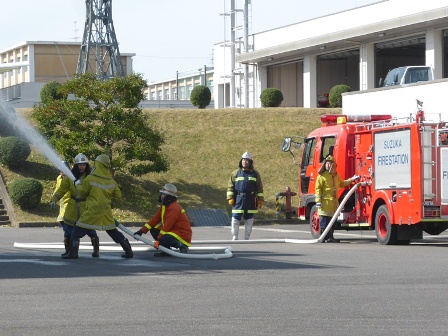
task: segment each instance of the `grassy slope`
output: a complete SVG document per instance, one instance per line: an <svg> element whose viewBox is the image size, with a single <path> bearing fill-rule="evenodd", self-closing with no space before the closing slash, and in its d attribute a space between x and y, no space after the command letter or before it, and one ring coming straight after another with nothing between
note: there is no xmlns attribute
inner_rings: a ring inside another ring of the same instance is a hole
<svg viewBox="0 0 448 336"><path fill-rule="evenodd" d="M294 166L290 154L281 152L281 144L285 136L299 135L305 136L313 129L320 125L319 116L323 114L340 113L340 109L271 108L266 109L144 110L151 115L155 126L164 133L166 142L163 149L170 162L170 170L165 173L154 173L138 178L117 174L116 178L120 185L124 196L124 202L120 209L116 209L116 217L122 221L144 221L154 212L160 187L167 182L174 183L180 192L179 202L186 208L219 208L228 209L226 202L226 187L231 172L236 169L242 153L249 150L253 155L255 168L260 172L264 184L265 206L260 213L259 218L272 218L275 214L275 195L289 185L293 191L297 192L297 178L298 168ZM38 178L44 185L43 205L27 213L17 208L16 215L19 221L54 221L57 212L49 210L48 202L53 191L57 171L34 150L27 163L17 171L11 172L3 166L0 167L7 184L21 176ZM25 115L30 111L21 110Z"/></svg>

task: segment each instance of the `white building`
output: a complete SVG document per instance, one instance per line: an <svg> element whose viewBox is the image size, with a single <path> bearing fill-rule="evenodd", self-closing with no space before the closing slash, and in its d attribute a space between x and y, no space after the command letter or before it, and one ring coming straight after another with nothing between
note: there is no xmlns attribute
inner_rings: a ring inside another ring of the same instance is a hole
<svg viewBox="0 0 448 336"><path fill-rule="evenodd" d="M249 0L231 0L231 11L224 14L230 39L214 45L214 95L216 108L231 107L261 107L259 95L265 88L274 87L282 91L284 98L282 106L317 107L318 96L328 92L334 85L343 84L349 85L354 90L366 90L375 88L380 78L384 77L389 69L404 65L429 65L435 68L435 79L448 78L448 3L443 0L422 1L418 0L387 0L287 26L250 35L248 33L248 24ZM244 30L238 37L235 32L242 21Z"/></svg>
<svg viewBox="0 0 448 336"><path fill-rule="evenodd" d="M145 92L147 96L146 100L189 100L192 91L194 87L201 85L207 86L210 90L212 94L212 98L213 100L214 74L214 68L209 66L204 65L203 67L196 70L177 72L176 77L167 80L149 83L147 91Z"/></svg>

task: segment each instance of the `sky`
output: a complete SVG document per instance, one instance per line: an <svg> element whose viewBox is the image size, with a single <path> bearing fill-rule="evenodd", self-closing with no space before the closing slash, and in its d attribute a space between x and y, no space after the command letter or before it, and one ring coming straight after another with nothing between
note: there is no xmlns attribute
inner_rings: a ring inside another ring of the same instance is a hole
<svg viewBox="0 0 448 336"><path fill-rule="evenodd" d="M213 45L228 39L222 14L229 11L231 0L112 0L112 17L120 53L135 53L133 60L133 70L141 74L149 83L175 78L177 70L180 74L207 66L213 66ZM36 41L81 42L86 18L85 0L28 0L14 1L2 1L0 25L0 50L28 41ZM254 34L380 1L378 0L346 0L342 1L326 0L313 1L295 0L251 0L250 33ZM236 0L238 8L242 7L243 0Z"/></svg>

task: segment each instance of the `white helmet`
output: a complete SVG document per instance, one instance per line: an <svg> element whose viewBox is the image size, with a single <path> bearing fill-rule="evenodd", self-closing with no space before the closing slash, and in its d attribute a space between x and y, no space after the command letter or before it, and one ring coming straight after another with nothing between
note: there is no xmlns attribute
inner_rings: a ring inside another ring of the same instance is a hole
<svg viewBox="0 0 448 336"><path fill-rule="evenodd" d="M173 196L177 197L177 189L175 185L168 183L167 184L166 183L161 191L160 189L160 193L162 193Z"/></svg>
<svg viewBox="0 0 448 336"><path fill-rule="evenodd" d="M84 154L80 153L77 155L76 156L74 162L74 164L88 164L88 160L86 156Z"/></svg>
<svg viewBox="0 0 448 336"><path fill-rule="evenodd" d="M246 159L253 160L253 159L252 155L248 152L246 150L245 154L244 152L241 158L243 159Z"/></svg>

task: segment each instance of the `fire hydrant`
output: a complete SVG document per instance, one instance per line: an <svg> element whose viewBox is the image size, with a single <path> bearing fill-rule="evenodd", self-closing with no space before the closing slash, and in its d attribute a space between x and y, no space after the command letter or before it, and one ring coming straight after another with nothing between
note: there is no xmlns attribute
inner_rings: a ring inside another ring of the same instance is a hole
<svg viewBox="0 0 448 336"><path fill-rule="evenodd" d="M291 192L291 190L289 186L287 186L285 192L281 192L276 194L276 216L278 219L280 210L279 203L279 198L281 197L285 197L285 207L281 209L284 212L287 219L291 219L293 214L296 212L292 210L292 202L291 198L297 195L297 193L293 192Z"/></svg>

